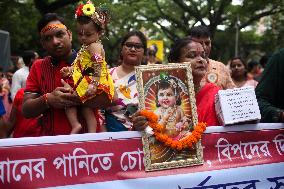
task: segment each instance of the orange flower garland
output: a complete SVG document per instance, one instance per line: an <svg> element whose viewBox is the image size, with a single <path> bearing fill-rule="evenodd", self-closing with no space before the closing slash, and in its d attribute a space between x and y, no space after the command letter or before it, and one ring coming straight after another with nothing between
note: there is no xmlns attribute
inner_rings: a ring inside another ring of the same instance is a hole
<svg viewBox="0 0 284 189"><path fill-rule="evenodd" d="M145 110L141 110L139 114L147 118L149 125L153 130L155 138L159 141L163 143L167 146L174 149L181 150L185 148L190 148L201 139L201 136L206 129L206 123L201 122L197 124L191 134L185 137L180 140L176 141L167 135L162 133L164 131L165 127L165 126L159 124L158 121L158 116L151 111Z"/></svg>

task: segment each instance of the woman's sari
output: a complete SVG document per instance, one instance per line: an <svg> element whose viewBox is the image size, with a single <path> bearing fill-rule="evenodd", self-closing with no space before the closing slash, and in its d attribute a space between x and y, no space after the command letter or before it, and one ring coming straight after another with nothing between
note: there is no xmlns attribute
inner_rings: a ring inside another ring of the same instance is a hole
<svg viewBox="0 0 284 189"><path fill-rule="evenodd" d="M196 102L198 117L198 121L201 122L206 122L207 124L207 126L216 126L220 125L220 124L217 117L215 109L215 96L218 92L220 89L219 87L212 83L206 83L196 95Z"/></svg>
<svg viewBox="0 0 284 189"><path fill-rule="evenodd" d="M128 74L122 78L117 77L117 67L110 69L110 75L111 75L114 82L115 96L114 94L113 106L107 109L105 114L106 120L106 127L108 131L125 131L132 127L132 123L127 115L125 115L127 105L131 104L138 105L138 92L136 87L137 85L136 79L134 71Z"/></svg>

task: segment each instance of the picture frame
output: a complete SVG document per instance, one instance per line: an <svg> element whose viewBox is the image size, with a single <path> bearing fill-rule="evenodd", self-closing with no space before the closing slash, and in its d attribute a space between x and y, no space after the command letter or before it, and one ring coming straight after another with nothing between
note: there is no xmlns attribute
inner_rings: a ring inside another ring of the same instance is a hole
<svg viewBox="0 0 284 189"><path fill-rule="evenodd" d="M165 123L165 130L164 132L174 140L178 140L190 133L198 122L197 112L192 72L189 64L184 63L180 64L176 63L168 63L170 64L154 65L146 65L136 66L135 69L137 80L137 85L140 110L148 110L155 113L158 117L159 123ZM142 137L144 156L145 171L151 171L176 168L203 164L203 152L200 140L193 145L192 149L177 150L169 147L156 139L153 135L149 135L147 132L143 132ZM178 129L178 125L184 125Z"/></svg>

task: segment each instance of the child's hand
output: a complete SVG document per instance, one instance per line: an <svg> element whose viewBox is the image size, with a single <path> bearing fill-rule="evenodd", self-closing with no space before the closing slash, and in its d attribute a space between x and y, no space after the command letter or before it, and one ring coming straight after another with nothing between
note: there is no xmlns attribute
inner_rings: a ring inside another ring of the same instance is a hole
<svg viewBox="0 0 284 189"><path fill-rule="evenodd" d="M70 94L74 93L73 89L72 88L67 82L62 79L61 78L61 82L65 89L69 91L69 93L72 93ZM76 94L76 93L75 92L75 94Z"/></svg>
<svg viewBox="0 0 284 189"><path fill-rule="evenodd" d="M192 125L192 121L187 117L185 117L187 116L183 117L182 121L183 125L183 129L185 129L189 128L190 125Z"/></svg>
<svg viewBox="0 0 284 189"><path fill-rule="evenodd" d="M66 78L71 76L72 74L73 68L71 67L63 67L60 71L61 77Z"/></svg>
<svg viewBox="0 0 284 189"><path fill-rule="evenodd" d="M176 127L176 131L182 131L184 128L184 126L182 122L178 122L175 126Z"/></svg>
<svg viewBox="0 0 284 189"><path fill-rule="evenodd" d="M86 94L88 95L86 96L91 96L95 95L97 90L97 86L96 86L93 84L89 84Z"/></svg>

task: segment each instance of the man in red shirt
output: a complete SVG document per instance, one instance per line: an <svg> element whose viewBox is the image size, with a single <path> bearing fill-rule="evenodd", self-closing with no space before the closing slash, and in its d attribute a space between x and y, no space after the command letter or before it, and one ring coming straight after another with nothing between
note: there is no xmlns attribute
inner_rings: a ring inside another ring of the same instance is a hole
<svg viewBox="0 0 284 189"><path fill-rule="evenodd" d="M72 51L72 34L65 25L63 19L54 13L47 13L38 23L38 31L40 35L43 48L47 51L49 55L43 59L36 60L30 70L30 72L26 82L26 86L23 105L23 115L27 118L37 117L42 114L43 126L41 135L53 135L70 134L71 127L65 114L65 107L76 106L81 104L80 98L71 91L63 87L64 82L61 78L60 71L62 67L70 66L76 57L76 52ZM96 98L90 100L84 103L91 107L96 108L103 108L111 103L110 102L107 96L103 94L101 95L97 95Z"/></svg>

